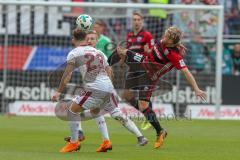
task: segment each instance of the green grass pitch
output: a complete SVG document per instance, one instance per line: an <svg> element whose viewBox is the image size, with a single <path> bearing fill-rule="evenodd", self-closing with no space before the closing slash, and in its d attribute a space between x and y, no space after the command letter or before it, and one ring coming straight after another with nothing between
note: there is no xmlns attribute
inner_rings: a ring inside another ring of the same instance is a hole
<svg viewBox="0 0 240 160"><path fill-rule="evenodd" d="M153 149L153 146L155 138L155 133L153 129L148 130L143 132L149 140L148 146L140 147L136 145L136 138L126 130L115 120L108 118L107 122L111 140L113 144L113 150L106 153L96 153L95 151L101 142L101 137L94 120L83 122L83 127L86 135L86 139L82 144L81 150L77 152L65 154L59 153L60 148L64 146L63 137L69 134L68 123L53 117L12 117L0 116L0 159L3 160L83 160L240 160L240 121L220 121L206 120L198 121L194 120L174 121L161 121L162 125L168 130L168 136L163 146L160 150Z"/></svg>

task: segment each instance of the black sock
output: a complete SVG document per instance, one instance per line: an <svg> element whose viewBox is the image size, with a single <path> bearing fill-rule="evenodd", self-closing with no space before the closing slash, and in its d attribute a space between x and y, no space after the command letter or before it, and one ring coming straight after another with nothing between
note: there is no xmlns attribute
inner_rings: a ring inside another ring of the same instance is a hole
<svg viewBox="0 0 240 160"><path fill-rule="evenodd" d="M162 130L162 126L161 128L159 121L157 119L155 112L149 107L143 111L142 112L146 118L151 124L155 129L157 134L158 135L159 135L161 130Z"/></svg>
<svg viewBox="0 0 240 160"><path fill-rule="evenodd" d="M128 100L128 104L129 103L138 110L139 109L138 104L138 100L137 100L134 98L130 99L132 100Z"/></svg>
<svg viewBox="0 0 240 160"><path fill-rule="evenodd" d="M149 101L149 106L152 110L152 103L153 102Z"/></svg>

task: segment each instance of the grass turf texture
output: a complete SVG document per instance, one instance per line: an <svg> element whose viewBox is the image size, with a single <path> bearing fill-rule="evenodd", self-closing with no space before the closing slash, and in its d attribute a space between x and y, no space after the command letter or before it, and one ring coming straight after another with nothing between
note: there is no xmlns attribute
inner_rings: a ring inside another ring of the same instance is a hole
<svg viewBox="0 0 240 160"><path fill-rule="evenodd" d="M12 117L0 116L0 160L75 160L73 159L91 160L155 160L220 160L228 159L235 160L240 160L240 121L198 121L194 120L190 121L161 121L162 125L168 130L168 137L160 150L153 149L155 137L155 131L151 129L143 132L149 140L149 144L143 148L136 145L136 138L126 130L115 120L108 118L107 122L111 140L113 144L113 150L107 153L96 153L95 151L101 142L101 137L94 120L83 122L83 127L85 131L86 139L82 144L81 150L77 152L64 154L58 152L65 144L63 137L69 134L68 127L68 123L52 117Z"/></svg>

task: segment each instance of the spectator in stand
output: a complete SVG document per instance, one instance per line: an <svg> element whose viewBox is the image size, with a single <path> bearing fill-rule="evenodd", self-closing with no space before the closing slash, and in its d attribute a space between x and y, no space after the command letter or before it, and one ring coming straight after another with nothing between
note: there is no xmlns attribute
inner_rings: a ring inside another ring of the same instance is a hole
<svg viewBox="0 0 240 160"><path fill-rule="evenodd" d="M114 20L110 22L110 26L112 26L112 30L114 34L110 34L113 36L111 38L113 42L118 42L124 39L125 39L125 35L127 32L125 28L126 26L126 19L124 18L118 18L114 19Z"/></svg>
<svg viewBox="0 0 240 160"><path fill-rule="evenodd" d="M194 29L195 17L195 15L193 11L180 11L182 12L178 12L174 14L173 19L173 24L177 26L184 32L184 36L190 36L194 33L192 33ZM179 0L175 2L178 4L184 4L188 5L195 4L195 0Z"/></svg>
<svg viewBox="0 0 240 160"><path fill-rule="evenodd" d="M228 47L224 46L223 51L223 57L222 61L223 59L222 74L227 75L228 75L232 74L233 66L232 55Z"/></svg>
<svg viewBox="0 0 240 160"><path fill-rule="evenodd" d="M146 18L146 21L148 25L147 27L149 30L153 35L155 39L160 39L164 33L164 31L166 27L167 24L168 26L168 21L169 17L166 11L162 9L149 9L149 16L147 20ZM151 4L168 4L169 2L169 0L148 0L148 3Z"/></svg>
<svg viewBox="0 0 240 160"><path fill-rule="evenodd" d="M231 0L230 4L231 3L232 4L232 8L235 8L240 9L240 0Z"/></svg>
<svg viewBox="0 0 240 160"><path fill-rule="evenodd" d="M229 29L229 34L239 35L240 33L240 20L239 9L235 8L234 7L231 11L231 13L229 17L228 18L227 22Z"/></svg>
<svg viewBox="0 0 240 160"><path fill-rule="evenodd" d="M233 67L233 74L236 75L240 75L240 44L236 44L234 47L233 54L232 53Z"/></svg>
<svg viewBox="0 0 240 160"><path fill-rule="evenodd" d="M222 60L222 74L226 75L230 75L233 74L233 67L232 52L228 45L224 45L223 49ZM212 45L214 46L211 46L209 53L208 57L207 55L208 60L206 64L206 66L207 66L209 67L206 67L205 67L207 72L211 73L215 72L216 62L216 49L217 51L216 45ZM211 65L209 66L208 65Z"/></svg>
<svg viewBox="0 0 240 160"><path fill-rule="evenodd" d="M94 27L94 30L98 33L98 37L99 37L98 41L96 45L96 48L102 51L107 57L108 59L112 53L109 49L108 51L108 47L107 49L109 43L111 43L110 37L109 39L108 37L104 35L105 27L106 29L106 23L105 25L104 21L100 20L97 20L94 24L93 29Z"/></svg>
<svg viewBox="0 0 240 160"><path fill-rule="evenodd" d="M187 4L191 4L196 0L182 0L182 3Z"/></svg>
<svg viewBox="0 0 240 160"><path fill-rule="evenodd" d="M218 4L218 0L202 0L202 4L203 3L207 5L217 5Z"/></svg>
<svg viewBox="0 0 240 160"><path fill-rule="evenodd" d="M209 54L207 45L203 42L203 39L200 32L194 32L192 42L191 40L187 47L189 50L189 55L188 57L189 61L189 65L192 69L192 71L196 73L204 70L205 68L205 64L206 56L204 56Z"/></svg>

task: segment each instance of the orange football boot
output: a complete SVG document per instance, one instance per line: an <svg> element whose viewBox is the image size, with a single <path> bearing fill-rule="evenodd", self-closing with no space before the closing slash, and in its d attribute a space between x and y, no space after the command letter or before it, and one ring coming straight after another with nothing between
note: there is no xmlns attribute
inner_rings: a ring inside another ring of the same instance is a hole
<svg viewBox="0 0 240 160"><path fill-rule="evenodd" d="M101 145L96 151L99 152L107 152L108 150L112 150L112 145L110 141L111 140L104 140Z"/></svg>
<svg viewBox="0 0 240 160"><path fill-rule="evenodd" d="M72 152L75 151L79 150L81 146L79 141L78 141L74 143L70 142L69 142L59 151L62 153Z"/></svg>
<svg viewBox="0 0 240 160"><path fill-rule="evenodd" d="M158 135L154 146L155 149L159 149L162 145L164 140L167 136L167 132L164 130L162 130L159 135L159 137Z"/></svg>

